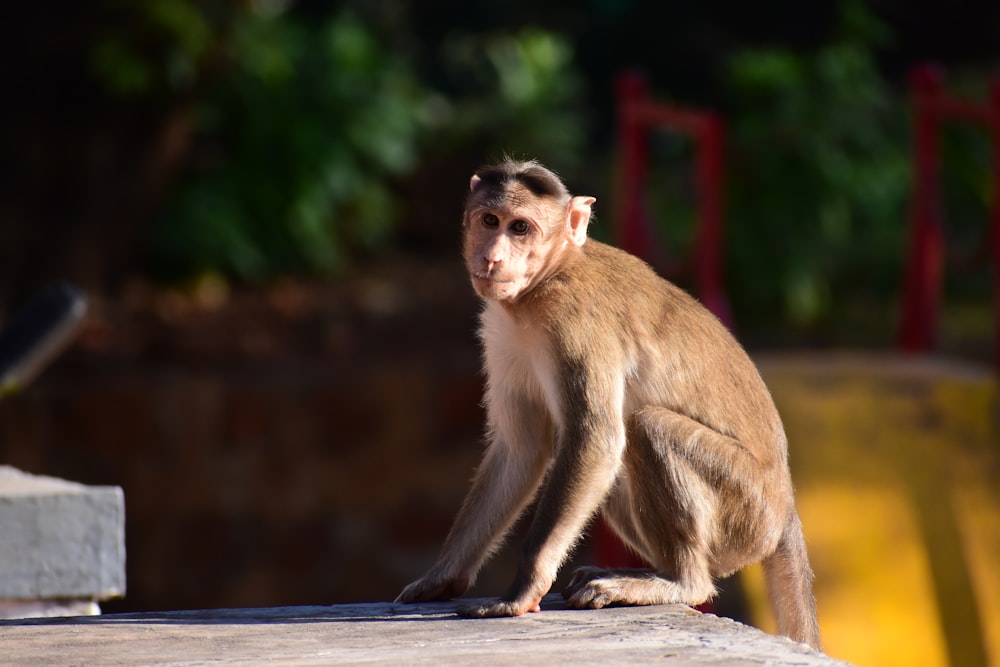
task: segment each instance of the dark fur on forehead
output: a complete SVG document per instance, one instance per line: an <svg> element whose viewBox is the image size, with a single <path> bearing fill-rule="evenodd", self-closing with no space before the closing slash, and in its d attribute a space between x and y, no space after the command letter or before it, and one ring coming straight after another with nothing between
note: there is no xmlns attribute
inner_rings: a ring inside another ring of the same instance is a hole
<svg viewBox="0 0 1000 667"><path fill-rule="evenodd" d="M511 199L519 199L516 186L519 185L536 197L553 199L562 204L569 201L571 195L566 187L555 173L533 160L527 161L516 161L509 158L500 163L483 166L475 172L480 179L469 197L470 204L474 198L482 205L495 208L499 208Z"/></svg>

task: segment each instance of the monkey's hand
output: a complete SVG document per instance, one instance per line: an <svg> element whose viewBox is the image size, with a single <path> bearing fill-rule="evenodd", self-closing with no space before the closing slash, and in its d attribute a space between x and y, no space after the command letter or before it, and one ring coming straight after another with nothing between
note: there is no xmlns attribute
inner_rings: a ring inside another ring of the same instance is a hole
<svg viewBox="0 0 1000 667"><path fill-rule="evenodd" d="M524 576L519 578L503 598L465 607L459 609L459 615L470 618L509 617L517 617L529 612L540 612L540 604L542 597L549 591L552 581L533 577Z"/></svg>
<svg viewBox="0 0 1000 667"><path fill-rule="evenodd" d="M438 575L433 570L420 579L407 585L397 597L395 602L411 603L424 601L447 600L461 596L468 589L469 579L465 577L447 577Z"/></svg>
<svg viewBox="0 0 1000 667"><path fill-rule="evenodd" d="M535 598L509 601L501 599L489 601L484 603L462 607L458 611L459 615L470 618L517 617L529 612L541 612L540 603L542 596L540 595Z"/></svg>

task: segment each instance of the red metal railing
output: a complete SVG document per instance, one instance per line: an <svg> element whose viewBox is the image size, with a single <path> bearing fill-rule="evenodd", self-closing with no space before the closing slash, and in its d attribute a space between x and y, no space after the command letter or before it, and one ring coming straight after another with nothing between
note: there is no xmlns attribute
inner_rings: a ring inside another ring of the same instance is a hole
<svg viewBox="0 0 1000 667"><path fill-rule="evenodd" d="M732 322L723 285L722 255L723 249L723 220L724 125L721 118L712 111L694 110L656 102L649 99L647 82L640 74L630 72L620 75L617 83L619 144L621 153L621 170L616 221L616 243L625 250L648 259L651 253L652 237L644 209L643 200L649 168L649 132L654 129L665 129L690 136L696 143L695 176L697 207L696 237L691 268L694 274L696 294L704 305L729 326Z"/></svg>
<svg viewBox="0 0 1000 667"><path fill-rule="evenodd" d="M944 91L944 78L940 68L926 64L917 67L911 72L910 83L914 113L914 176L910 215L910 234L898 344L903 351L913 354L925 352L933 345L940 314L944 248L944 234L941 220L940 165L940 137L942 126L948 121L984 125L990 134L993 169L993 199L989 224L989 234L994 276L994 312L1000 317L1000 77L993 81L989 102L975 103L947 96ZM997 321L994 346L995 362L1000 373L1000 321Z"/></svg>

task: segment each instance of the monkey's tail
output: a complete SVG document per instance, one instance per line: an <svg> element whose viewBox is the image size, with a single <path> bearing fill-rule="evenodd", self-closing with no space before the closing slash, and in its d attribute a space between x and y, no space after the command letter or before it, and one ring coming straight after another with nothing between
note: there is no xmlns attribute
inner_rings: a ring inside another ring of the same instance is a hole
<svg viewBox="0 0 1000 667"><path fill-rule="evenodd" d="M762 562L771 604L776 619L778 633L820 649L819 631L812 585L813 573L809 565L802 527L796 511L792 508L775 552L766 558Z"/></svg>

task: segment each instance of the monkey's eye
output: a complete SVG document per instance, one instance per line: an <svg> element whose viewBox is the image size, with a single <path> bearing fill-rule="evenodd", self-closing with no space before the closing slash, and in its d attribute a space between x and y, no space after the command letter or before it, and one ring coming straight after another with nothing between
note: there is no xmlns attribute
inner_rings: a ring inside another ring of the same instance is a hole
<svg viewBox="0 0 1000 667"><path fill-rule="evenodd" d="M511 223L510 228L511 232L518 236L522 236L527 234L530 230L530 225L526 221L522 220L516 220Z"/></svg>
<svg viewBox="0 0 1000 667"><path fill-rule="evenodd" d="M499 224L499 220L497 216L491 213L486 213L483 217L482 221L485 226L489 228L496 228Z"/></svg>

